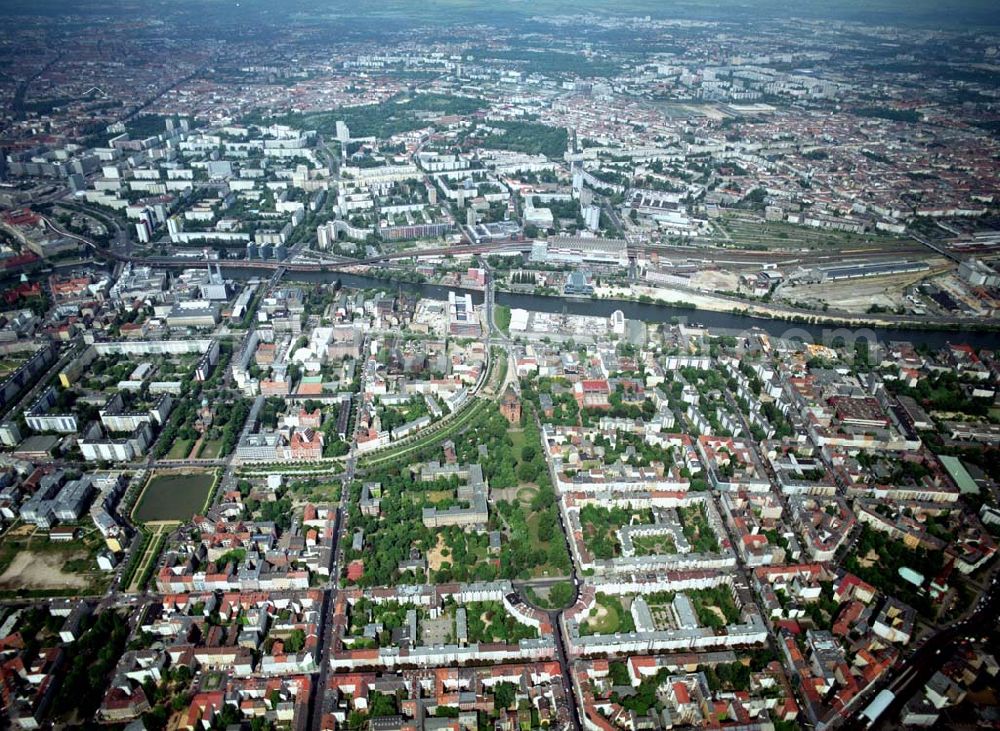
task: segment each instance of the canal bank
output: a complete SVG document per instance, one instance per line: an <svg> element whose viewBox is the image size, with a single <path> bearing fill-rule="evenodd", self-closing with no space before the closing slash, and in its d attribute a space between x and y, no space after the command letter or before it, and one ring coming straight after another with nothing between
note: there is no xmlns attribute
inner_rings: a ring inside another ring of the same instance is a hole
<svg viewBox="0 0 1000 731"><path fill-rule="evenodd" d="M927 329L938 330L952 329L968 332L1000 332L1000 323L994 323L985 318L959 317L945 318L945 322L934 324L922 316L852 312L841 310L812 310L759 301L753 301L730 295L706 292L674 285L665 287L636 286L632 291L618 287L598 287L595 291L595 298L617 301L649 302L686 307L703 311L737 313L757 319L770 319L798 323L803 322L831 326L893 328L921 330Z"/></svg>
<svg viewBox="0 0 1000 731"><path fill-rule="evenodd" d="M982 348L1000 348L1000 333L972 331L923 329L914 327L858 326L806 323L774 318L763 318L735 312L704 310L653 302L605 299L571 299L555 296L496 292L496 304L529 311L608 318L615 310L621 310L626 318L651 323L695 323L732 333L763 331L775 337L797 337L811 342L831 344L838 338L869 337L879 342L906 341L925 344L930 347L942 347L949 343L963 343ZM339 272L288 272L284 279L291 282L330 283L338 281L346 288L363 289L399 290L431 299L448 300L448 292L469 293L477 304L483 303L483 292L439 285L396 281L389 279ZM261 276L259 271L236 267L223 267L224 276L240 280Z"/></svg>

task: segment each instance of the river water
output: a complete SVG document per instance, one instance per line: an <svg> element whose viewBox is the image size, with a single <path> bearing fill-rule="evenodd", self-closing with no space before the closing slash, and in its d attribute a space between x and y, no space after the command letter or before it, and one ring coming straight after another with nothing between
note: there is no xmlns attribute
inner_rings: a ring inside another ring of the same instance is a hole
<svg viewBox="0 0 1000 731"><path fill-rule="evenodd" d="M808 342L832 344L838 337L850 341L856 338L870 339L883 343L902 341L925 344L936 349L950 343L961 343L983 348L1000 348L1000 334L993 332L970 332L954 330L930 330L882 327L848 327L794 323L783 320L756 318L747 315L681 308L664 304L609 300L578 299L497 292L497 304L538 312L605 317L620 309L627 319L638 320L648 323L680 323L695 324L736 334L756 329L777 337L799 338ZM316 283L341 281L342 286L353 289L378 289L392 292L398 289L430 299L447 300L449 292L470 293L477 304L483 302L483 292L430 284L417 284L339 272L289 272L285 273L283 281ZM259 270L224 266L225 277L241 280L262 276Z"/></svg>

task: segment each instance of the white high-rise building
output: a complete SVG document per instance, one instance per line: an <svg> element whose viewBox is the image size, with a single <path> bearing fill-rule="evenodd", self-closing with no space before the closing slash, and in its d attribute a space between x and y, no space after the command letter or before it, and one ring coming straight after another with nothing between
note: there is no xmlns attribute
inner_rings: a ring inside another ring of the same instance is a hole
<svg viewBox="0 0 1000 731"><path fill-rule="evenodd" d="M620 310L616 310L611 314L609 324L613 334L621 336L625 334L625 318L624 313Z"/></svg>
<svg viewBox="0 0 1000 731"><path fill-rule="evenodd" d="M346 143L350 141L350 132L347 124L339 120L336 123L336 139L342 143Z"/></svg>
<svg viewBox="0 0 1000 731"><path fill-rule="evenodd" d="M329 248L337 236L328 223L317 227L317 240L318 248L324 250Z"/></svg>

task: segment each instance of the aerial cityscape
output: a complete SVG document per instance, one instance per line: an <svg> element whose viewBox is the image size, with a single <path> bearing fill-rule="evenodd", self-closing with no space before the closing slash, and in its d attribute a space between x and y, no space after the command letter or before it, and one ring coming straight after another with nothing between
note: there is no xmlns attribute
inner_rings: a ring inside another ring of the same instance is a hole
<svg viewBox="0 0 1000 731"><path fill-rule="evenodd" d="M1000 728L1000 16L992 2L706 0L365 0L2 1L0 11L0 729L429 731L598 731Z"/></svg>

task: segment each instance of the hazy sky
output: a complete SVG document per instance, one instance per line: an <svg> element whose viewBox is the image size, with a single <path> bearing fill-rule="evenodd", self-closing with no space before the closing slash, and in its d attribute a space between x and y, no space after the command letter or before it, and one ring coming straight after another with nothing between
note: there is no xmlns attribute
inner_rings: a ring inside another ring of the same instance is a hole
<svg viewBox="0 0 1000 731"><path fill-rule="evenodd" d="M1000 27L1000 0L963 0L943 3L936 0L0 0L0 13L61 15L72 14L113 16L125 12L136 14L203 13L216 17L239 18L265 17L278 24L292 12L298 18L310 15L318 19L334 16L399 17L413 20L426 19L438 22L480 20L489 21L537 14L590 12L665 17L741 20L757 18L785 18L793 16L846 19L891 24L945 25L973 30Z"/></svg>

